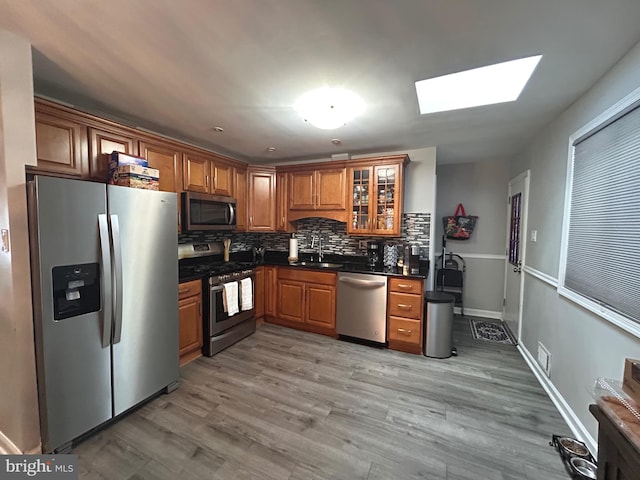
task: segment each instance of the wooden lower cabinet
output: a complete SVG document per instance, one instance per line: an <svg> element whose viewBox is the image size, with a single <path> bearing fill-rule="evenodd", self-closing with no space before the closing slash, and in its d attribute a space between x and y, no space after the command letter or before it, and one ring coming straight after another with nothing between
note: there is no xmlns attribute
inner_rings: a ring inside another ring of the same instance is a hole
<svg viewBox="0 0 640 480"><path fill-rule="evenodd" d="M259 266L256 268L255 279L254 295L255 301L256 319L259 320L263 318L265 313L265 284L264 280L265 272L265 266Z"/></svg>
<svg viewBox="0 0 640 480"><path fill-rule="evenodd" d="M264 293L265 291L264 313L267 318L275 317L276 313L276 299L277 291L278 271L278 267L272 266L267 266L263 268L265 272L264 278L265 286Z"/></svg>
<svg viewBox="0 0 640 480"><path fill-rule="evenodd" d="M202 296L202 280L196 280L179 284L179 348L180 366L182 366L198 357L202 355L203 339Z"/></svg>
<svg viewBox="0 0 640 480"><path fill-rule="evenodd" d="M337 274L333 272L319 272L295 268L279 267L277 271L277 290L275 310L275 316L266 318L270 322L304 330L336 337L336 288ZM265 285L276 285L276 281L270 282L265 277Z"/></svg>
<svg viewBox="0 0 640 480"><path fill-rule="evenodd" d="M423 281L419 279L412 279L401 277L391 277L388 283L387 312L387 336L390 349L404 351L410 353L421 354L423 347L423 304L424 300L423 293Z"/></svg>

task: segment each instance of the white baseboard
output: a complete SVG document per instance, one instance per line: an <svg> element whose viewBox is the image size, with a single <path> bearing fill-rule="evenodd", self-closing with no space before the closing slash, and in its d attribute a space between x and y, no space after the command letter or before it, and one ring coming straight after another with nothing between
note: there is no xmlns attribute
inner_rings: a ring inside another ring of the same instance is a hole
<svg viewBox="0 0 640 480"><path fill-rule="evenodd" d="M566 401L547 376L531 354L521 342L517 347L529 367L568 425L575 437L585 443L594 457L597 458L597 443L587 430Z"/></svg>
<svg viewBox="0 0 640 480"><path fill-rule="evenodd" d="M19 448L7 437L0 431L0 454L10 455L13 454L22 454Z"/></svg>
<svg viewBox="0 0 640 480"><path fill-rule="evenodd" d="M502 312L491 311L487 310L481 310L468 308L464 307L465 316L471 316L502 320ZM460 307L454 307L454 314L461 314L461 310Z"/></svg>

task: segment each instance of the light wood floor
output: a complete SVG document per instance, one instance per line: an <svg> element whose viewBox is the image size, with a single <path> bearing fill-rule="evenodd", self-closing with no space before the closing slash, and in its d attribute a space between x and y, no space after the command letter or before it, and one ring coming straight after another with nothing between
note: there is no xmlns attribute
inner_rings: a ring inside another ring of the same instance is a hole
<svg viewBox="0 0 640 480"><path fill-rule="evenodd" d="M460 356L442 360L369 347L266 324L253 335L212 358L201 358L182 368L182 385L175 393L160 396L77 446L73 451L79 455L80 478L201 480L206 479L342 479L569 480L557 452L548 444L552 434L571 434L568 428L514 347L472 339L467 319L455 318L455 341Z"/></svg>

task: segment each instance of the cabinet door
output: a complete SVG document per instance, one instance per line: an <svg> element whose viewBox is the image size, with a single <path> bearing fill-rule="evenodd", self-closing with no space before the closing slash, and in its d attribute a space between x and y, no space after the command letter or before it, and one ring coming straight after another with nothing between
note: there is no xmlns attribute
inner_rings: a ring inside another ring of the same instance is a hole
<svg viewBox="0 0 640 480"><path fill-rule="evenodd" d="M315 205L314 198L315 200L314 183L315 171L306 171L302 172L293 172L289 174L289 209L294 210L313 210Z"/></svg>
<svg viewBox="0 0 640 480"><path fill-rule="evenodd" d="M189 361L201 355L201 350L203 345L202 320L202 305L200 295L179 300L179 345L180 365L183 365Z"/></svg>
<svg viewBox="0 0 640 480"><path fill-rule="evenodd" d="M401 230L401 214L400 209L401 201L399 195L401 195L399 184L399 179L400 165L374 166L374 189L371 193L373 196L371 203L373 207L372 230L373 235L388 235L399 234Z"/></svg>
<svg viewBox="0 0 640 480"><path fill-rule="evenodd" d="M305 314L304 297L305 284L301 282L289 280L280 280L277 287L278 291L277 302L277 316L282 319L294 322L304 323Z"/></svg>
<svg viewBox="0 0 640 480"><path fill-rule="evenodd" d="M288 231L287 209L287 201L288 173L277 173L276 178L276 231Z"/></svg>
<svg viewBox="0 0 640 480"><path fill-rule="evenodd" d="M183 190L204 193L210 193L210 161L207 159L190 153L186 153L183 158Z"/></svg>
<svg viewBox="0 0 640 480"><path fill-rule="evenodd" d="M371 220L370 216L372 211L371 199L371 195L373 180L373 167L353 167L349 169L349 190L351 210L351 217L347 224L347 232L351 234L369 234Z"/></svg>
<svg viewBox="0 0 640 480"><path fill-rule="evenodd" d="M275 172L255 171L249 169L248 176L248 183L249 195L248 210L249 220L248 231L275 231L276 221L275 206Z"/></svg>
<svg viewBox="0 0 640 480"><path fill-rule="evenodd" d="M104 182L108 182L108 170L110 154L114 151L131 155L137 155L136 142L134 138L121 133L93 128L89 127L89 162L90 178L97 181Z"/></svg>
<svg viewBox="0 0 640 480"><path fill-rule="evenodd" d="M71 120L57 117L48 113L38 112L36 104L35 121L37 157L37 169L44 171L82 177L86 172L87 148L87 131L86 127Z"/></svg>
<svg viewBox="0 0 640 480"><path fill-rule="evenodd" d="M265 313L265 284L264 280L265 274L265 267L260 266L256 268L255 280L254 293L255 302L256 318L262 318Z"/></svg>
<svg viewBox="0 0 640 480"><path fill-rule="evenodd" d="M170 192L179 192L182 190L180 180L182 171L181 164L181 152L169 145L164 145L160 143L152 143L141 141L139 144L139 154L148 161L149 167L159 170L159 190Z"/></svg>
<svg viewBox="0 0 640 480"><path fill-rule="evenodd" d="M234 169L231 165L219 164L212 160L211 165L211 174L213 179L213 183L211 193L218 195L229 196L233 196L234 174Z"/></svg>
<svg viewBox="0 0 640 480"><path fill-rule="evenodd" d="M246 231L247 227L247 174L246 170L235 169L235 178L234 193L236 200L236 231Z"/></svg>
<svg viewBox="0 0 640 480"><path fill-rule="evenodd" d="M277 267L265 267L265 306L264 304L265 311L265 315L270 316L276 316L277 290Z"/></svg>
<svg viewBox="0 0 640 480"><path fill-rule="evenodd" d="M322 210L345 210L346 206L346 168L336 169L317 170L315 180L315 199L316 203L315 208Z"/></svg>
<svg viewBox="0 0 640 480"><path fill-rule="evenodd" d="M334 286L311 284L307 284L306 289L306 322L313 325L335 329L336 309L336 305L335 294L336 290Z"/></svg>

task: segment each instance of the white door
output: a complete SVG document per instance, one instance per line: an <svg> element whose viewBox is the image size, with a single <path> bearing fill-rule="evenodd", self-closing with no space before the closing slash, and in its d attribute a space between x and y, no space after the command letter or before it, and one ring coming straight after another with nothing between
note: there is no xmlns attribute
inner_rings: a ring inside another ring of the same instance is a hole
<svg viewBox="0 0 640 480"><path fill-rule="evenodd" d="M529 170L512 179L509 183L508 193L506 253L507 257L506 262L503 315L503 319L515 338L519 341L521 333L521 322L522 314L521 310L523 295L524 278L522 274L522 270L525 264L529 179Z"/></svg>

